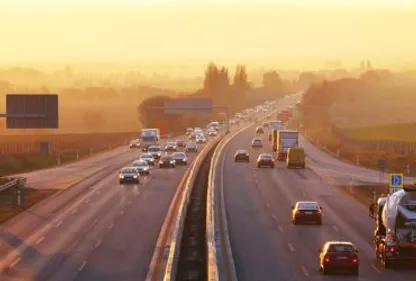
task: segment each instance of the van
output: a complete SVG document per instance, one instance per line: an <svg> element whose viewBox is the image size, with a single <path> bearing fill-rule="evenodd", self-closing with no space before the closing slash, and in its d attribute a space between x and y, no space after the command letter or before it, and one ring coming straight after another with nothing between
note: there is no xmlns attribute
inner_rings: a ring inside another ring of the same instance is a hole
<svg viewBox="0 0 416 281"><path fill-rule="evenodd" d="M305 153L303 148L289 148L288 150L286 162L286 167L288 168L297 167L301 168L305 168Z"/></svg>

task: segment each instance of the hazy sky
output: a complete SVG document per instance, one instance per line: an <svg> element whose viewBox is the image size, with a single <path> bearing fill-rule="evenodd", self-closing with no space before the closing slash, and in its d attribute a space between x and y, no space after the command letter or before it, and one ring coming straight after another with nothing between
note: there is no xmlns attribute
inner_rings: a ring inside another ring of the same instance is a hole
<svg viewBox="0 0 416 281"><path fill-rule="evenodd" d="M297 0L239 0L182 1L166 0L125 1L73 0L0 0L0 61L128 61L151 60L184 60L201 59L205 60L234 59L321 57L341 59L347 58L416 57L416 0L403 1L397 0L333 0L329 1ZM221 5L217 3L225 3L230 5Z"/></svg>

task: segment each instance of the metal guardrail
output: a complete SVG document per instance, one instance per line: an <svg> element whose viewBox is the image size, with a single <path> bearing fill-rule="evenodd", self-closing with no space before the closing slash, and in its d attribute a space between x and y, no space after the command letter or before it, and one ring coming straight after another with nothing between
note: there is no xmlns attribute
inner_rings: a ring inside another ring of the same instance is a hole
<svg viewBox="0 0 416 281"><path fill-rule="evenodd" d="M23 177L12 177L14 178L9 178L9 181L6 183L2 185L0 185L0 192L2 192L13 187L22 187L26 185L27 179Z"/></svg>

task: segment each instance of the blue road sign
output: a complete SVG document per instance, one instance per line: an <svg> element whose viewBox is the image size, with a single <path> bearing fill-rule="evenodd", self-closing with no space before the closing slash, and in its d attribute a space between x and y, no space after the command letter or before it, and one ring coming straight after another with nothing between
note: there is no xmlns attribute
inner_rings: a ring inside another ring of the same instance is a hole
<svg viewBox="0 0 416 281"><path fill-rule="evenodd" d="M378 168L381 170L383 170L385 166L385 160L380 159L379 161L378 159Z"/></svg>
<svg viewBox="0 0 416 281"><path fill-rule="evenodd" d="M390 174L389 187L392 188L403 188L403 184L404 180L403 179L403 174Z"/></svg>

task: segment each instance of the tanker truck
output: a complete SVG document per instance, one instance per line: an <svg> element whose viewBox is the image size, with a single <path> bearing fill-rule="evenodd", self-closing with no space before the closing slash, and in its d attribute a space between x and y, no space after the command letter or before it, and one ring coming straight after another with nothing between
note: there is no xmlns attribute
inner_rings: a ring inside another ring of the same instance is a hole
<svg viewBox="0 0 416 281"><path fill-rule="evenodd" d="M376 220L376 227L374 233L374 242L377 261L386 268L395 268L400 265L409 263L416 268L416 186L405 188L387 196L379 198L376 203L370 206L370 215Z"/></svg>

